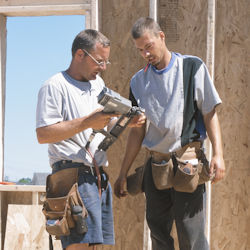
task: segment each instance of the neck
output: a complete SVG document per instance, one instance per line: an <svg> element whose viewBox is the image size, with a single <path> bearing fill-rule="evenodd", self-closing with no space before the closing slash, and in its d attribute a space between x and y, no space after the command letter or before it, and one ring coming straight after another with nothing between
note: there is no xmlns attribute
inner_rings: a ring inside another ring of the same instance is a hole
<svg viewBox="0 0 250 250"><path fill-rule="evenodd" d="M78 71L73 68L75 67L71 67L71 64L70 66L66 71L67 74L72 78L78 81L82 81L87 82L88 80L82 76L82 75L77 72Z"/></svg>

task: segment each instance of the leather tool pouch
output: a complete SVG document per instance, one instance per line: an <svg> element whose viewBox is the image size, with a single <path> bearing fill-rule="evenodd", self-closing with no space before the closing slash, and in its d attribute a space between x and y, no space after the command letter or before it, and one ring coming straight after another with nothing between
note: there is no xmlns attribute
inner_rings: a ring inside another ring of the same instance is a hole
<svg viewBox="0 0 250 250"><path fill-rule="evenodd" d="M143 189L143 184L145 168L147 166L149 159L149 153L150 152L146 151L144 162L144 164L139 167L136 168L134 173L128 176L127 177L127 190L130 195L134 196L145 191Z"/></svg>
<svg viewBox="0 0 250 250"><path fill-rule="evenodd" d="M151 159L152 173L154 183L157 189L162 190L170 188L174 188L176 191L192 193L196 190L197 186L213 179L214 176L209 176L209 164L204 153L202 149L198 148L193 148L187 150L182 153L180 157L173 155L170 157L167 153L166 156L162 155L158 160L160 159L160 163L154 162L154 158ZM193 165L189 163L186 159L192 153L192 159L197 160L197 164Z"/></svg>
<svg viewBox="0 0 250 250"><path fill-rule="evenodd" d="M209 163L202 149L198 149L196 152L198 161L198 165L191 165L190 163L186 163L179 158L176 157L177 166L175 175L173 188L177 191L182 192L193 192L196 190L197 186L213 179L214 175L210 176L209 173Z"/></svg>
<svg viewBox="0 0 250 250"><path fill-rule="evenodd" d="M46 230L50 235L63 236L70 234L70 229L75 227L80 224L82 233L87 232L87 226L85 220L88 214L86 209L83 203L78 190L78 168L69 168L57 172L48 176L46 182L46 197L45 201L43 205L43 212L45 216L46 220ZM78 208L76 215L75 213L75 208Z"/></svg>
<svg viewBox="0 0 250 250"><path fill-rule="evenodd" d="M127 177L127 189L129 194L133 196L143 192L143 187L142 189L144 173L145 165L143 165L135 169L135 173L132 174Z"/></svg>
<svg viewBox="0 0 250 250"><path fill-rule="evenodd" d="M166 189L173 187L174 173L173 166L173 162L171 158L167 161L163 161L160 163L155 163L151 158L152 173L154 183L157 189L161 190Z"/></svg>
<svg viewBox="0 0 250 250"><path fill-rule="evenodd" d="M187 192L191 193L195 191L198 185L199 179L198 168L197 164L196 167L189 163L186 163L177 158L177 166L176 171L173 182L173 187L176 191L183 192Z"/></svg>
<svg viewBox="0 0 250 250"><path fill-rule="evenodd" d="M212 174L210 177L209 172L210 168L209 167L209 163L205 155L204 151L200 149L197 153L197 156L199 160L198 170L199 174L199 184L202 184L208 181L212 181L215 176L215 174Z"/></svg>

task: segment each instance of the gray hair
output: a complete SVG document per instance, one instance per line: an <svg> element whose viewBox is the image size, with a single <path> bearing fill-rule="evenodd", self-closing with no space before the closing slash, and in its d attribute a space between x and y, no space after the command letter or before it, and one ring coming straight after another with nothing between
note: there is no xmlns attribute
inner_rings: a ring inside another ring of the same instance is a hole
<svg viewBox="0 0 250 250"><path fill-rule="evenodd" d="M145 31L148 31L152 33L156 36L158 36L159 32L161 29L158 23L153 19L149 17L141 17L135 22L132 28L131 32L133 39L137 39L141 37Z"/></svg>
<svg viewBox="0 0 250 250"><path fill-rule="evenodd" d="M109 47L110 45L110 40L100 32L96 30L91 29L87 29L85 30L80 32L75 38L72 45L72 56L74 56L77 50L80 49L84 49L89 52L94 49L95 49L96 44L99 43L105 47Z"/></svg>

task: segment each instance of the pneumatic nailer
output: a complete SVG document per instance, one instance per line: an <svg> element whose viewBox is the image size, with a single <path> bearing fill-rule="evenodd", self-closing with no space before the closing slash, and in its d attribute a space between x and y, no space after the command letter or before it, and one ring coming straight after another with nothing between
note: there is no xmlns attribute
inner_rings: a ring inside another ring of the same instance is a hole
<svg viewBox="0 0 250 250"><path fill-rule="evenodd" d="M110 113L117 113L121 114L118 120L109 132L104 130L94 130L92 134L92 138L87 142L86 149L96 133L101 133L106 136L100 144L97 149L105 151L112 145L134 117L134 116L138 115L144 111L140 108L132 105L131 101L123 97L118 93L106 87L105 86L98 96L98 103L104 107L103 112Z"/></svg>

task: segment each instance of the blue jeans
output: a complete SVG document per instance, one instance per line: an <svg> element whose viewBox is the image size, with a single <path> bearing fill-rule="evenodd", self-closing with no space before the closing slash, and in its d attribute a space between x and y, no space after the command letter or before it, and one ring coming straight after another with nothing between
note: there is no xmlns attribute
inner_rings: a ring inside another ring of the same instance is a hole
<svg viewBox="0 0 250 250"><path fill-rule="evenodd" d="M151 160L149 160L146 166L144 176L144 190L146 198L146 217L148 225L151 231L152 247L153 250L174 250L174 240L170 235L173 223L174 219L175 220L177 231L180 250L208 250L209 246L204 233L205 229L205 185L199 185L196 190L192 193L177 192L173 188L164 190L159 190L155 187L152 176Z"/></svg>

